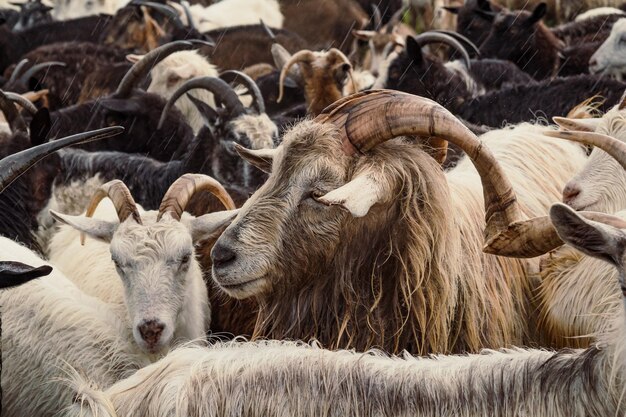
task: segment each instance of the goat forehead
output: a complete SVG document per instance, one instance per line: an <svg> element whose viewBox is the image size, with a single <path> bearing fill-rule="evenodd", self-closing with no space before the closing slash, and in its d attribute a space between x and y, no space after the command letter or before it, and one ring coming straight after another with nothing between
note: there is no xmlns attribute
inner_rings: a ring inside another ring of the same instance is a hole
<svg viewBox="0 0 626 417"><path fill-rule="evenodd" d="M176 257L188 251L192 248L192 240L188 230L182 223L174 220L166 216L158 223L148 215L147 218L142 218L143 225L139 225L133 221L127 221L122 224L113 238L111 242L111 252L119 257L126 259L138 257L149 257L155 259L159 259L166 261L168 257Z"/></svg>

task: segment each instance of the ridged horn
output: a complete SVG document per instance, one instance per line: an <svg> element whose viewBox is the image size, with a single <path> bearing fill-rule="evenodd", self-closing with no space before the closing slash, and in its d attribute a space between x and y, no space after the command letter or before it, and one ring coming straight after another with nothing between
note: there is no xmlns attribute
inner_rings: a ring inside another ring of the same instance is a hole
<svg viewBox="0 0 626 417"><path fill-rule="evenodd" d="M189 50L194 48L194 43L187 41L176 41L158 47L144 55L142 59L135 63L125 75L119 85L114 95L120 98L129 97L133 89L143 78L147 76L151 69L162 60L173 53L184 50Z"/></svg>
<svg viewBox="0 0 626 417"><path fill-rule="evenodd" d="M457 50L461 54L467 68L469 69L471 66L470 57L467 51L460 42L448 35L442 33L432 32L426 32L421 34L414 37L414 40L422 47L430 43L434 43L438 42L447 44Z"/></svg>
<svg viewBox="0 0 626 417"><path fill-rule="evenodd" d="M545 131L544 134L548 136L572 141L597 147L604 151L614 158L625 170L626 168L626 144L617 139L610 136L594 132L568 131Z"/></svg>
<svg viewBox="0 0 626 417"><path fill-rule="evenodd" d="M301 50L296 53L290 57L288 61L284 64L281 70L279 81L279 95L276 102L281 102L283 97L284 91L284 83L290 69L294 65L301 62L305 62L310 63L316 58L313 52L309 50Z"/></svg>
<svg viewBox="0 0 626 417"><path fill-rule="evenodd" d="M165 194L159 209L157 221L160 221L164 214L168 213L176 220L180 220L187 205L195 193L199 191L208 191L218 198L228 211L236 208L236 207L231 197L221 184L216 180L206 175L200 174L185 174L173 183Z"/></svg>
<svg viewBox="0 0 626 417"><path fill-rule="evenodd" d="M215 77L198 77L187 81L178 88L168 100L163 109L157 128L162 128L164 122L167 114L181 96L191 89L201 88L210 91L214 96L217 102L223 103L227 110L231 120L245 113L245 108L234 91L227 83L220 79Z"/></svg>
<svg viewBox="0 0 626 417"><path fill-rule="evenodd" d="M14 82L17 78L23 69L24 67L29 61L26 57L17 64L12 73L7 83L8 84L10 84Z"/></svg>
<svg viewBox="0 0 626 417"><path fill-rule="evenodd" d="M485 236L487 251L492 241L499 239L507 230L511 224L524 220L511 184L493 155L478 139L472 132L447 110L434 101L421 97L401 92L389 90L370 90L342 98L327 108L314 120L320 123L331 123L337 127L344 152L350 155L367 152L379 144L400 136L434 137L444 139L457 145L470 157L480 176L483 187L486 223ZM506 235L509 239L517 237Z"/></svg>
<svg viewBox="0 0 626 417"><path fill-rule="evenodd" d="M8 186L33 165L45 157L60 149L70 146L89 142L116 135L123 131L124 127L115 126L78 134L67 137L42 144L25 150L6 157L0 161L0 191Z"/></svg>
<svg viewBox="0 0 626 417"><path fill-rule="evenodd" d="M20 78L20 83L27 84L28 80L40 71L55 66L65 67L67 65L63 62L57 61L50 61L34 65L24 72L24 73Z"/></svg>
<svg viewBox="0 0 626 417"><path fill-rule="evenodd" d="M23 108L28 111L33 116L37 111L36 107L31 101L19 94L10 92L5 92L6 97L15 103L19 104Z"/></svg>
<svg viewBox="0 0 626 417"><path fill-rule="evenodd" d="M252 96L252 107L256 110L257 114L265 113L265 106L263 97L258 86L254 80L246 74L240 71L232 70L228 70L221 73L219 77L230 84L237 81L246 87L248 91Z"/></svg>
<svg viewBox="0 0 626 417"><path fill-rule="evenodd" d="M109 197L114 205L120 222L121 223L130 217L138 224L142 224L141 218L138 211L136 204L127 186L120 180L113 180L104 184L98 188L92 197L88 205L85 216L92 217L99 204L105 197ZM85 238L85 234L81 232L80 237L81 245L84 245Z"/></svg>
<svg viewBox="0 0 626 417"><path fill-rule="evenodd" d="M24 120L15 106L13 101L6 94L6 93L0 90L0 110L4 114L7 121L12 132L18 131L26 133L27 131L27 126Z"/></svg>

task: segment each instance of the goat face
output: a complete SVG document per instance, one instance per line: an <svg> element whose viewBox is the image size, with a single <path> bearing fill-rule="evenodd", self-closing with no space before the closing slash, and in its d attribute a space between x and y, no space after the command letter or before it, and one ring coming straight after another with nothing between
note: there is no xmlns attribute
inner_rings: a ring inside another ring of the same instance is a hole
<svg viewBox="0 0 626 417"><path fill-rule="evenodd" d="M611 75L621 81L626 70L626 17L614 23L610 36L606 40L591 57L589 64L589 69L591 73L598 73Z"/></svg>

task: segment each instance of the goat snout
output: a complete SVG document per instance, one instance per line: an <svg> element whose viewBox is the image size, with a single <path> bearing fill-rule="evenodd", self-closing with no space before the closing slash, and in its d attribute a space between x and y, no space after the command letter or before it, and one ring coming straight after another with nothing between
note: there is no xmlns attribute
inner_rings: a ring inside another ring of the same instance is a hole
<svg viewBox="0 0 626 417"><path fill-rule="evenodd" d="M165 327L165 324L157 320L144 320L138 327L139 332L142 338L146 343L150 349L154 348L159 342L162 334Z"/></svg>
<svg viewBox="0 0 626 417"><path fill-rule="evenodd" d="M230 240L224 239L219 239L212 249L211 254L212 261L215 268L221 268L226 267L231 264L236 260L236 253L233 248Z"/></svg>
<svg viewBox="0 0 626 417"><path fill-rule="evenodd" d="M579 195L581 191L580 187L576 184L567 184L564 189L562 195L563 193L563 203L570 205L574 199Z"/></svg>

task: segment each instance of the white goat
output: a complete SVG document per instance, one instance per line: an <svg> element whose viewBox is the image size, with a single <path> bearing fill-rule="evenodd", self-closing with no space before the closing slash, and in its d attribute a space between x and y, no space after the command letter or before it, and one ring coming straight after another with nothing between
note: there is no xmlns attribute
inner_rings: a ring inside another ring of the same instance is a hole
<svg viewBox="0 0 626 417"><path fill-rule="evenodd" d="M595 17L600 16L615 14L626 15L626 13L622 10L618 9L614 7L596 7L580 14L576 16L575 21L578 22L590 19Z"/></svg>
<svg viewBox="0 0 626 417"><path fill-rule="evenodd" d="M610 75L621 81L626 70L626 18L622 18L614 23L610 34L603 44L597 49L590 59L589 66L590 73L598 73Z"/></svg>
<svg viewBox="0 0 626 417"><path fill-rule="evenodd" d="M205 8L198 4L190 6L190 10L195 27L201 32L205 32L220 28L243 25L247 25L258 24L261 19L270 27L275 28L282 28L284 17L281 12L278 0L224 0Z"/></svg>
<svg viewBox="0 0 626 417"><path fill-rule="evenodd" d="M54 6L52 13L54 20L67 20L74 19L91 15L102 14L114 15L118 9L124 6L129 0L53 0Z"/></svg>
<svg viewBox="0 0 626 417"><path fill-rule="evenodd" d="M470 356L437 356L433 358L390 358L376 352L330 351L291 342L223 343L207 349L183 347L102 393L94 390L79 378L74 379L78 400L70 412L70 416L177 416L202 417L232 415L259 416L275 415L304 416L378 416L382 415L413 416L542 416L559 417L624 415L626 404L623 400L625 355L626 322L623 310L614 316L614 327L598 344L585 350L555 352L531 349L488 350ZM608 260L620 270L619 279L623 289L626 285L624 266L626 234L620 230L585 220L564 205L551 208L551 217L562 237L590 255ZM626 292L622 298L626 309Z"/></svg>
<svg viewBox="0 0 626 417"><path fill-rule="evenodd" d="M103 207L101 219L67 215L51 212L56 219L67 224L53 238L50 245L50 259L82 290L114 306L124 324L130 329L138 346L149 354L162 353L178 342L203 338L208 327L210 315L207 291L198 262L195 258L194 243L215 233L216 223L225 227L234 214L228 211L210 214L196 218L181 213L195 191L208 189L213 192L230 208L235 207L225 190L213 179L205 176L187 174L175 182L165 196L160 211L139 211L125 185L119 181L113 181L102 186L86 213L91 216L100 201L106 194L112 198L113 203L109 208ZM98 240L83 247L78 244L79 233L75 230L83 232Z"/></svg>

